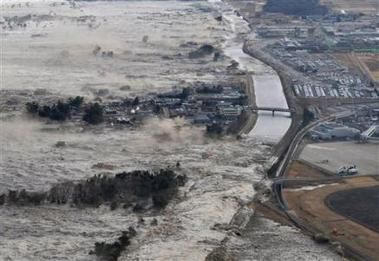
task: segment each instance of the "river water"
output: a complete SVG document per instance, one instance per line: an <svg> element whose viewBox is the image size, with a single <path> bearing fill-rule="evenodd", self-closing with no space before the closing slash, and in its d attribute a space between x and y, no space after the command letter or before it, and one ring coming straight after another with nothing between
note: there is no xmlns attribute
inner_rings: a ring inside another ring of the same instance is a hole
<svg viewBox="0 0 379 261"><path fill-rule="evenodd" d="M245 38L254 37L247 23L242 17L237 15L233 9L223 2L216 2L222 10L224 19L229 23L232 33L228 38L224 46L224 53L239 63L239 68L252 74L254 85L254 90L256 98L256 105L259 107L276 107L288 109L288 105L284 94L282 85L279 76L272 68L247 54L243 52L242 48ZM276 112L274 118L271 112L265 112L263 111L258 113L258 117L255 126L248 135L248 137L260 141L274 143L278 143L286 133L290 126L291 122L290 114L285 112Z"/></svg>

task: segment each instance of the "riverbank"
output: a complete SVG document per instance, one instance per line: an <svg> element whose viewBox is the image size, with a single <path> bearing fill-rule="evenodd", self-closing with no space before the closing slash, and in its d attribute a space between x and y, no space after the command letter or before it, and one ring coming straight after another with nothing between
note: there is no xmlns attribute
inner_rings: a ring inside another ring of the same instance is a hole
<svg viewBox="0 0 379 261"><path fill-rule="evenodd" d="M283 87L283 91L289 108L295 112L291 116L292 119L291 124L283 137L274 147L275 155L279 156L283 154L298 131L301 127L302 122L303 118L303 108L296 103L295 97L291 89L292 81L290 77L280 65L257 48L254 48L249 42L245 42L243 48L244 52L261 61L271 67L278 75L281 83Z"/></svg>
<svg viewBox="0 0 379 261"><path fill-rule="evenodd" d="M253 202L242 206L228 225L227 227L232 228L232 232L222 240L221 245L208 255L207 260L245 260L261 259L276 260L283 256L293 257L301 254L303 258L311 259L315 256L322 256L330 260L339 260L338 256L321 246L316 246L311 239L304 235L298 235L297 230L286 226L282 226L260 215L259 208L255 209L253 204L268 197L270 193L270 182L264 179L254 185L256 192ZM274 87L280 86L279 91L275 93L274 97L264 92L273 93L268 91L267 86L272 87L273 85L265 81L260 82L258 88L262 88L258 93L267 97L272 98L271 102L275 100L275 95L284 91L285 98L284 102L277 99L275 105L286 107L288 103L291 110L295 104L292 97L287 97L288 93L289 79L275 70L278 69L262 57L254 54L241 44L241 51L236 50L237 46L228 50L229 54L234 55L234 59L238 62L241 69L251 71L250 79L253 86L256 105L259 106L258 99L264 104L271 101L257 96L257 85L254 82L263 78L256 77L263 75L274 78L277 73L278 75L279 84ZM289 143L291 138L296 134L297 126L302 122L297 119L293 120L287 129L283 132L278 132L275 129L275 117L270 116L259 113L257 116L256 126L252 128L247 138L249 140L254 140L259 143L268 141L274 144L274 157L266 161L265 167L271 167L274 162L278 160L277 156L284 152ZM276 135L274 141L265 138L271 134ZM269 239L265 237L268 230L271 238L274 235L275 239ZM233 29L238 27L238 23L234 23ZM238 19L246 21L246 19L239 17ZM228 15L228 21L233 20ZM286 243L289 244L283 248ZM248 33L243 36L247 37Z"/></svg>
<svg viewBox="0 0 379 261"><path fill-rule="evenodd" d="M219 2L218 6L224 20L229 26L234 34L228 37L224 45L224 54L234 60L240 70L244 71L249 75L254 86L255 105L258 107L277 107L287 109L288 107L280 79L275 71L267 65L244 52L243 48L245 40L250 37L251 29L245 19L228 3ZM259 111L254 126L247 136L247 138L262 143L273 145L279 142L283 137L287 131L291 123L291 119L287 113L278 112L274 118L270 112L263 112Z"/></svg>
<svg viewBox="0 0 379 261"><path fill-rule="evenodd" d="M246 135L251 132L255 125L257 120L257 113L256 113L251 110L246 110L245 112L246 116L243 120L243 122L239 127L237 132L238 136L241 136ZM252 80L251 74L247 74L246 77L246 85L245 92L248 98L248 106L252 107L256 106L256 101L254 87L254 83Z"/></svg>

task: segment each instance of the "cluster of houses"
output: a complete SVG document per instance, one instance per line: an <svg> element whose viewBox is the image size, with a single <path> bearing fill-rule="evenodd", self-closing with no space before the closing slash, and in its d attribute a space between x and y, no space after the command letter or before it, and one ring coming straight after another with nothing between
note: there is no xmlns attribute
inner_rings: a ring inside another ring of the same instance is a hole
<svg viewBox="0 0 379 261"><path fill-rule="evenodd" d="M347 67L337 63L335 59L332 55L324 53L314 53L295 51L286 51L280 46L270 47L270 52L284 63L302 74L303 77L299 78L293 85L293 91L296 96L308 98L326 97L343 98L368 98L377 99L379 94L379 90L370 84L370 82L360 76L360 75L352 73Z"/></svg>
<svg viewBox="0 0 379 261"><path fill-rule="evenodd" d="M294 94L299 97L312 98L322 97L341 98L369 98L378 99L379 89L371 79L352 71L338 63L332 54L336 53L357 52L379 52L379 34L378 27L379 15L360 14L341 11L318 15L306 15L291 20L279 22L272 18L270 22L263 20L263 24L259 25L256 30L258 37L270 40L270 44L264 49L271 55L299 73L293 87Z"/></svg>
<svg viewBox="0 0 379 261"><path fill-rule="evenodd" d="M241 87L219 86L203 86L198 88L184 89L181 91L174 91L161 94L156 98L155 103L164 114L169 117L183 117L195 124L209 125L210 124L217 123L225 126L238 119L243 109L247 102L247 98Z"/></svg>
<svg viewBox="0 0 379 261"><path fill-rule="evenodd" d="M247 97L241 86L202 85L192 88L175 89L169 92L158 94L149 94L143 97L139 97L132 99L125 99L122 101L114 101L105 105L105 116L108 121L113 124L132 124L150 116L157 115L161 115L168 118L183 117L194 124L205 125L218 124L225 127L238 119L247 103Z"/></svg>

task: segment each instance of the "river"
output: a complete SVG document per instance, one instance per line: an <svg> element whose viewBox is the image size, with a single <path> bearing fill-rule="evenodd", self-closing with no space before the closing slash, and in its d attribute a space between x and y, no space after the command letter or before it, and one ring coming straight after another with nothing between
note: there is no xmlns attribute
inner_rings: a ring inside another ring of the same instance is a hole
<svg viewBox="0 0 379 261"><path fill-rule="evenodd" d="M246 21L242 17L237 15L233 8L222 2L217 2L223 13L224 19L230 24L231 32L224 46L224 53L239 63L239 68L252 74L254 85L254 89L257 107L276 107L288 109L288 105L284 94L282 85L279 76L272 68L258 60L243 52L242 47L245 39L254 36ZM264 142L277 143L283 138L291 124L290 113L282 112L276 112L274 117L271 112L259 112L257 120L255 125L248 135L249 138Z"/></svg>

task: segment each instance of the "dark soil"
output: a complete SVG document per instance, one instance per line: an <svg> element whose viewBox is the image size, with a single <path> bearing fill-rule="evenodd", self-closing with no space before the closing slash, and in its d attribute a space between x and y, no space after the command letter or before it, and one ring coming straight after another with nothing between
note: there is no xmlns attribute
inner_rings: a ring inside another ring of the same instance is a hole
<svg viewBox="0 0 379 261"><path fill-rule="evenodd" d="M334 193L330 195L326 198L326 202L327 206L339 214L345 216L354 221L365 226L370 229L375 231L379 233L379 186L372 186L374 187L361 188L349 190L341 191Z"/></svg>

